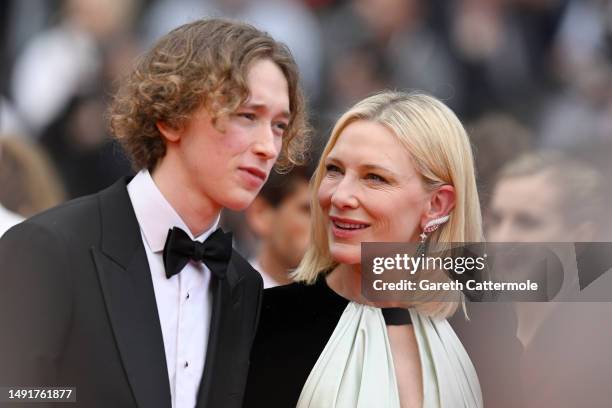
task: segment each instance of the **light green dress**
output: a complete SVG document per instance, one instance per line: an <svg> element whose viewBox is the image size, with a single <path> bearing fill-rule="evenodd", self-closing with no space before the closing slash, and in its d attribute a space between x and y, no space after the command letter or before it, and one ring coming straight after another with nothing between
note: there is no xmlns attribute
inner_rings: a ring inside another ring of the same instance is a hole
<svg viewBox="0 0 612 408"><path fill-rule="evenodd" d="M385 322L380 308L350 302L344 311L333 333L311 372L301 392L297 408L370 408L375 407L400 408L394 365ZM423 378L424 408L479 408L483 406L481 390L474 367L458 338L446 320L426 317L411 309L410 313L419 349Z"/></svg>

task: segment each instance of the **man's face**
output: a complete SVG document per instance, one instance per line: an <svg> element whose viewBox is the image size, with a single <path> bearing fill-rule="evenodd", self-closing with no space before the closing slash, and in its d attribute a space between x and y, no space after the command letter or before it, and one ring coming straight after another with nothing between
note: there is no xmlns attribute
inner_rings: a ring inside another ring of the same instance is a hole
<svg viewBox="0 0 612 408"><path fill-rule="evenodd" d="M494 190L490 208L487 217L487 239L494 242L558 242L570 239L569 230L559 208L561 197L559 190L547 173L534 174L536 175L503 179L499 181Z"/></svg>
<svg viewBox="0 0 612 408"><path fill-rule="evenodd" d="M278 207L272 210L275 214L271 217L270 234L268 238L272 250L278 258L282 259L283 264L290 268L296 268L306 251L309 242L310 232L310 196L307 181L296 181L298 185L294 192L283 200Z"/></svg>
<svg viewBox="0 0 612 408"><path fill-rule="evenodd" d="M251 97L234 113L218 119L217 128L213 126L211 117L205 108L197 109L181 128L173 131L178 135L178 141L168 141L168 155L173 154L177 158L174 170L177 183L183 183L186 190L198 194L192 198L194 203L203 197L208 200L213 208L227 208L238 211L247 207L253 200L266 180L281 150L283 134L289 123L289 106L288 83L280 68L270 60L263 59L253 62L247 76L247 82Z"/></svg>

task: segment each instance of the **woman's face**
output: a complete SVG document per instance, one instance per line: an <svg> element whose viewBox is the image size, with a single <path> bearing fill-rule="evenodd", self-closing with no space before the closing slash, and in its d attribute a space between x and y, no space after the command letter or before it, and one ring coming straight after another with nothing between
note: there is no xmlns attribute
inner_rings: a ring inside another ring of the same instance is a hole
<svg viewBox="0 0 612 408"><path fill-rule="evenodd" d="M429 197L407 151L390 130L378 123L360 120L349 124L340 135L335 145L323 162L326 170L318 192L318 198L326 222L331 255L336 262L348 264L359 264L361 260L361 242L403 242L416 241L421 231L422 222L429 207Z"/></svg>

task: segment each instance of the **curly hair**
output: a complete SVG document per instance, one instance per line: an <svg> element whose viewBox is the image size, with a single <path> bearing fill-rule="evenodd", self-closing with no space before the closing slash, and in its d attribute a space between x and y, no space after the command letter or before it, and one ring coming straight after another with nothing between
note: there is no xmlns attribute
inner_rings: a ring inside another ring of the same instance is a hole
<svg viewBox="0 0 612 408"><path fill-rule="evenodd" d="M288 48L265 33L248 24L224 19L202 19L176 28L158 41L152 49L140 57L134 68L121 82L109 109L110 128L131 159L134 169L139 170L143 168L153 169L166 152L166 143L156 125L159 120L174 128L180 127L196 109L204 106L212 117L214 125L220 117L234 112L250 97L246 78L252 62L262 59L270 59L281 69L288 83L290 110L290 119L284 135L281 153L276 166L281 171L303 163L310 130L306 122L305 103L299 83L298 68Z"/></svg>

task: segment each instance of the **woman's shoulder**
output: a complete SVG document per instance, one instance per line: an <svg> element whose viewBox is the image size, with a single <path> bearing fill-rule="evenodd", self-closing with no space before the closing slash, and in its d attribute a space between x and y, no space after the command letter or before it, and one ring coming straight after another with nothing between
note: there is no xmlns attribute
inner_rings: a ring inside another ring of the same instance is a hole
<svg viewBox="0 0 612 408"><path fill-rule="evenodd" d="M265 289L262 302L262 311L257 334L253 344L249 377L245 395L245 407L285 407L296 406L303 385L336 326L339 319L348 302L334 292L327 285L323 272L314 284L297 283Z"/></svg>
<svg viewBox="0 0 612 408"><path fill-rule="evenodd" d="M342 303L343 299L328 286L324 274L320 274L316 281L312 284L301 282L296 282L289 284L265 289L263 293L263 301L264 305L277 306L284 306L287 304L295 305L304 302L309 302L314 298L321 302Z"/></svg>
<svg viewBox="0 0 612 408"><path fill-rule="evenodd" d="M276 286L264 289L264 297L271 299L283 299L290 298L296 296L301 296L306 295L312 290L314 285L309 285L302 282L294 282L289 284L278 286Z"/></svg>
<svg viewBox="0 0 612 408"><path fill-rule="evenodd" d="M325 277L322 273L314 284L309 284L301 282L296 282L286 285L265 289L263 293L262 306L262 320L260 324L266 325L267 323L274 325L294 321L298 322L312 319L322 314L330 313L334 313L345 308L348 301L337 294L327 286Z"/></svg>
<svg viewBox="0 0 612 408"><path fill-rule="evenodd" d="M314 295L313 286L299 282L295 282L290 284L263 289L262 307L266 310L278 308L282 309L289 306L295 307L308 300L308 298Z"/></svg>

